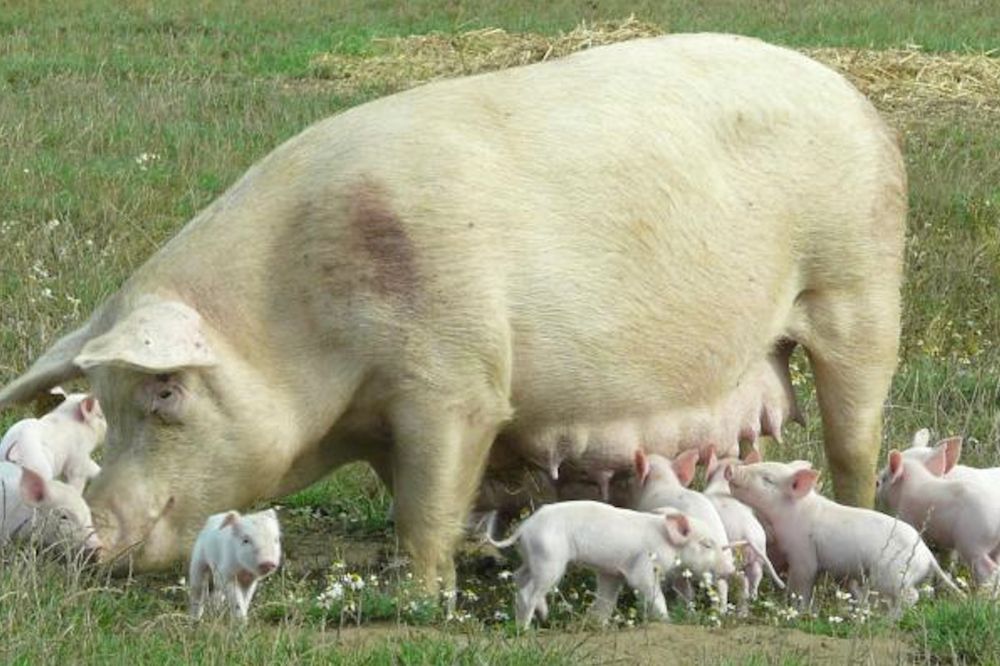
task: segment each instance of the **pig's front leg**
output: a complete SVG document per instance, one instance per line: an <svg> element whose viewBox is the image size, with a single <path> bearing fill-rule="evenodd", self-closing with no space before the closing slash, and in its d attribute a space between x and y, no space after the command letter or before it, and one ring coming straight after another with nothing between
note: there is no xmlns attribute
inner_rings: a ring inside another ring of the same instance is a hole
<svg viewBox="0 0 1000 666"><path fill-rule="evenodd" d="M596 597L589 610L590 616L604 624L609 620L617 604L623 580L620 575L597 572Z"/></svg>
<svg viewBox="0 0 1000 666"><path fill-rule="evenodd" d="M665 600L653 562L648 556L642 555L635 560L627 571L622 572L626 581L637 593L643 602L645 617L651 619L669 621Z"/></svg>
<svg viewBox="0 0 1000 666"><path fill-rule="evenodd" d="M235 579L231 578L225 582L225 595L230 607L232 617L237 618L242 621L246 621L247 617L243 596L243 591Z"/></svg>
<svg viewBox="0 0 1000 666"><path fill-rule="evenodd" d="M789 569L788 590L790 595L799 610L806 610L810 607L812 592L818 570L817 564L812 561L791 562Z"/></svg>
<svg viewBox="0 0 1000 666"><path fill-rule="evenodd" d="M728 613L728 596L729 584L728 579L721 577L717 581L717 585L719 609L720 615Z"/></svg>

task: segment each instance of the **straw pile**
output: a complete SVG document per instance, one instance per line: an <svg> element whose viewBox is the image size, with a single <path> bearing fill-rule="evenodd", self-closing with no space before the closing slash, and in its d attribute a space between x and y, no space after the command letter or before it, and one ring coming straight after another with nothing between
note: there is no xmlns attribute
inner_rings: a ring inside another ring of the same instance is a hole
<svg viewBox="0 0 1000 666"><path fill-rule="evenodd" d="M311 75L326 80L348 95L362 91L390 92L407 88L429 80L471 74L552 59L594 46L665 33L660 27L631 18L622 21L590 24L582 23L570 32L552 36L529 33L509 33L496 27L453 34L431 34L374 40L371 53L365 55L321 54L311 61ZM803 49L804 53L836 69L845 75L882 110L893 116L923 116L937 109L944 111L957 105L1000 112L1000 59L991 54L928 54L914 47L907 50L875 50L848 48Z"/></svg>

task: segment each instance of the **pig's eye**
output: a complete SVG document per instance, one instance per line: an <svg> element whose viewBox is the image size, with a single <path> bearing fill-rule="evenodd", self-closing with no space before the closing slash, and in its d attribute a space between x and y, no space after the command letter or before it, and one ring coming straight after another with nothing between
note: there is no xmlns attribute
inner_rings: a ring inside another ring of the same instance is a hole
<svg viewBox="0 0 1000 666"><path fill-rule="evenodd" d="M762 478L763 482L769 485L774 486L775 484L774 479L768 476L763 476Z"/></svg>
<svg viewBox="0 0 1000 666"><path fill-rule="evenodd" d="M707 549L711 549L712 545L711 542L710 542L706 540L702 540L700 543L701 547Z"/></svg>
<svg viewBox="0 0 1000 666"><path fill-rule="evenodd" d="M242 543L245 545L250 545L250 540L247 536L242 539Z"/></svg>

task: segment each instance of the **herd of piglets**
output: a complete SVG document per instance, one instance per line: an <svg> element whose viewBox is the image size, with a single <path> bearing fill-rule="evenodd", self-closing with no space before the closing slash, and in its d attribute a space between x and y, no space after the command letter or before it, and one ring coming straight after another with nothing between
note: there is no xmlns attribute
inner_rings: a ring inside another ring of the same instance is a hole
<svg viewBox="0 0 1000 666"><path fill-rule="evenodd" d="M953 551L970 567L976 586L994 595L997 590L1000 543L1000 468L980 469L958 465L962 439L954 436L931 446L927 429L917 432L909 450L892 450L876 484L879 502L892 514L842 505L822 496L815 487L820 474L808 461L764 462L755 449L743 460L688 450L672 460L640 451L635 454L635 483L628 509L591 501L563 501L543 506L521 523L506 541L487 540L501 549L517 544L522 564L515 574L515 612L518 625L527 628L535 617L544 620L547 615L546 595L560 581L569 563L576 563L597 572L596 598L589 613L602 622L609 618L623 584L634 588L649 619L668 619L661 584L670 584L682 599L692 599L691 578L714 581L719 613L727 613L729 583L740 578L739 612L745 613L766 573L778 588L786 588L799 609L809 607L817 577L824 572L861 602L874 591L895 617L918 599L918 586L936 578L954 595L964 596L933 555L924 538L938 548ZM701 493L690 488L699 460L705 463L705 486Z"/></svg>
<svg viewBox="0 0 1000 666"><path fill-rule="evenodd" d="M44 546L63 546L86 555L94 554L102 548L83 492L89 480L101 471L91 455L105 441L107 422L96 398L84 393L69 394L57 387L51 391L53 398L62 401L42 417L24 419L11 426L0 440L0 484L3 494L0 507L0 546L12 541L34 538ZM244 620L259 580L275 571L281 562L280 528L276 511L271 509L241 516L236 510L210 516L195 543L190 564L190 613L197 619L202 616L209 590L215 603L228 602L232 616Z"/></svg>
<svg viewBox="0 0 1000 666"><path fill-rule="evenodd" d="M1000 550L1000 468L980 469L959 465L962 439L954 436L932 445L926 428L916 433L909 449L891 451L877 482L877 498L893 515L838 504L816 492L818 473L808 461L764 462L755 448L745 459L717 458L715 450L686 450L673 459L636 449L626 508L591 500L558 501L541 507L519 525L506 541L494 541L487 528L487 538L499 549L517 545L522 563L516 574L515 614L518 625L528 628L535 617L545 620L548 610L546 598L573 562L592 569L597 573L596 598L589 612L601 622L609 620L624 584L636 590L648 619L669 619L662 584L668 584L687 602L694 598L692 579L712 581L718 613L728 612L730 583L739 583L738 610L745 614L766 573L778 588L787 588L800 607L808 607L817 576L825 571L859 598L868 590L876 591L895 614L918 600L917 586L934 577L959 596L963 594L935 560L922 535L939 548L954 552L970 567L976 585L996 593ZM107 422L94 396L52 390L63 401L42 417L20 420L0 439L0 484L3 489L0 544L35 534L42 544L65 544L91 553L101 548L82 490L101 469L90 457L106 436ZM210 516L195 542L189 568L191 615L200 619L208 599L227 603L234 618L245 619L259 580L277 570L281 560L280 525L274 509L243 515L233 510ZM699 461L706 465L703 491L691 489Z"/></svg>

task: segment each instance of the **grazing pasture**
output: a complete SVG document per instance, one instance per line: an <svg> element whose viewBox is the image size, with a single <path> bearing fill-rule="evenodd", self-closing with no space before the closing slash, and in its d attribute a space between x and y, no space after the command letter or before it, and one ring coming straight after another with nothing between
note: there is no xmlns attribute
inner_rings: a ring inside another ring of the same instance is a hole
<svg viewBox="0 0 1000 666"><path fill-rule="evenodd" d="M255 161L313 121L369 99L429 80L526 63L613 41L664 32L709 30L753 35L799 49L849 76L901 134L911 183L902 342L897 373L886 412L885 449L904 445L920 427L965 436L964 464L1000 466L1000 10L990 1L752 2L479 2L302 2L293 6L270 2L80 2L0 5L0 380L7 382L66 328L77 323L198 210L209 203ZM574 663L606 660L750 664L904 660L964 663L1000 662L1000 611L988 600L925 597L897 623L847 599L831 585L821 587L812 615L797 614L767 582L748 618L715 615L704 596L693 609L669 599L674 625L645 624L637 617L634 595L624 595L611 627L600 632L581 619L594 591L590 577L571 574L552 598L553 618L542 629L520 634L512 621L513 561L470 542L460 557L457 614L445 622L438 605L421 598L398 557L387 517L389 498L370 469L353 466L281 502L286 562L261 585L245 629L218 618L195 626L187 617L183 571L118 579L26 549L0 551L0 657L7 663L215 663L442 663ZM806 360L797 352L792 375L808 425L788 428L784 445L767 446L767 457L822 461L820 423ZM27 412L10 412L0 419L4 429Z"/></svg>

